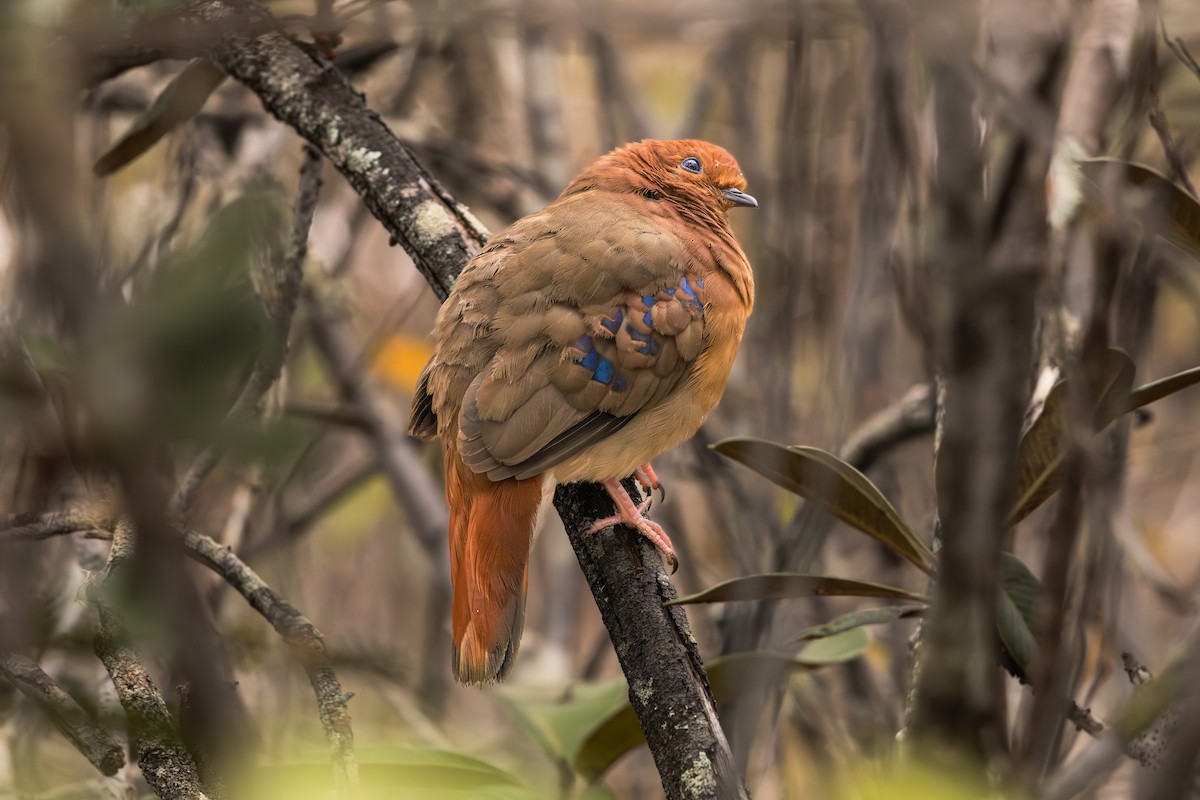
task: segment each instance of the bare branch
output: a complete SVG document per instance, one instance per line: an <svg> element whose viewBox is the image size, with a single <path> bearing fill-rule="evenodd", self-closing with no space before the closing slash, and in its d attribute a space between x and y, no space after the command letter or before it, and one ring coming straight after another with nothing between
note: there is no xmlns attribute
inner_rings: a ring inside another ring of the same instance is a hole
<svg viewBox="0 0 1200 800"><path fill-rule="evenodd" d="M255 365L248 381L226 417L230 420L243 419L253 414L263 397L280 376L287 355L291 320L298 302L308 247L308 239L321 187L321 155L313 148L306 145L300 173L299 187L293 211L293 227L286 254L280 263L268 258L260 277L262 302L271 327L270 339L264 352ZM171 509L176 514L186 512L201 484L220 459L220 450L215 446L209 446L199 454L182 480L171 502Z"/></svg>
<svg viewBox="0 0 1200 800"><path fill-rule="evenodd" d="M97 527L97 521L89 516L71 512L52 512L44 514L24 514L10 515L5 519L0 520L0 545L11 542L41 540Z"/></svg>
<svg viewBox="0 0 1200 800"><path fill-rule="evenodd" d="M889 449L918 436L930 433L934 430L935 414L934 396L929 384L918 384L910 389L903 398L874 414L852 432L841 449L841 457L864 473Z"/></svg>
<svg viewBox="0 0 1200 800"><path fill-rule="evenodd" d="M152 681L138 654L128 642L118 615L108 601L110 584L129 567L134 551L134 533L128 525L122 524L116 528L108 562L103 577L89 587L88 596L99 611L100 626L95 641L95 651L111 677L119 700L128 717L132 742L137 755L138 765L149 784L162 800L207 800L195 762L183 743L162 695Z"/></svg>
<svg viewBox="0 0 1200 800"><path fill-rule="evenodd" d="M1161 106L1159 91L1159 80L1157 68L1157 50L1153 44L1155 40L1153 36L1149 36L1151 54L1146 60L1150 62L1149 99L1150 109L1148 113L1150 124L1158 137L1173 178L1184 186L1193 197L1197 197L1196 189L1192 181L1185 162L1171 134L1165 113ZM1160 19L1163 40L1174 53L1172 44ZM1180 41L1179 46L1183 55L1190 60L1190 55Z"/></svg>
<svg viewBox="0 0 1200 800"><path fill-rule="evenodd" d="M925 626L912 728L914 734L945 746L965 747L988 759L1006 751L1007 740L995 676L997 572L1017 470L1016 448L1029 391L1036 295L1049 256L1044 185L1050 154L1050 143L1018 131L997 168L995 199L983 206L982 165L972 109L974 94L967 79L942 56L932 62L938 153L934 198L939 211L940 248L930 255L940 266L932 280L944 286L938 330L939 368L945 385L944 428L936 458L937 511L943 537L934 603ZM996 55L993 71L1032 107L1050 106L1045 92L1055 84L1057 37L1043 35L1037 25L1002 28L990 17ZM936 53L956 52L947 40L934 43Z"/></svg>
<svg viewBox="0 0 1200 800"><path fill-rule="evenodd" d="M17 654L0 654L0 672L18 689L43 710L54 725L71 743L82 754L105 776L113 776L125 763L124 749L115 742L109 734L95 724L81 706L32 660Z"/></svg>
<svg viewBox="0 0 1200 800"><path fill-rule="evenodd" d="M349 698L343 691L333 668L323 636L307 618L270 588L260 577L233 553L208 536L189 530L183 537L184 545L191 556L219 574L259 612L282 637L292 656L306 672L316 696L319 717L331 750L336 786L342 795L358 787L358 767L354 752L354 739L347 702Z"/></svg>
<svg viewBox="0 0 1200 800"><path fill-rule="evenodd" d="M1143 766L1153 770L1158 768L1186 707L1199 696L1194 685L1194 677L1200 662L1200 625L1193 628L1180 654L1158 680L1151 681L1150 672L1127 653L1122 656L1129 679L1138 689L1134 696L1116 716L1117 722L1054 775L1046 784L1042 796L1050 800L1070 800L1115 767L1121 754L1125 753Z"/></svg>
<svg viewBox="0 0 1200 800"><path fill-rule="evenodd" d="M347 179L397 243L401 244L441 299L448 294L458 270L487 241L488 233L466 208L449 196L435 179L424 170L342 74L319 54L301 48L279 31L262 34L232 32L215 44L210 57L259 96L267 110L311 142ZM219 24L234 19L270 19L268 12L256 3L230 0L197 0L190 7L201 21Z"/></svg>

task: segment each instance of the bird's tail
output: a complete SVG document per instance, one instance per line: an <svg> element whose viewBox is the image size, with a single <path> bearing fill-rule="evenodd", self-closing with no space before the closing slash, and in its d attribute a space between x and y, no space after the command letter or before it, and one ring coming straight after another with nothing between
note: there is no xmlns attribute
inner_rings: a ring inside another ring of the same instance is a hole
<svg viewBox="0 0 1200 800"><path fill-rule="evenodd" d="M447 450L447 496L450 513L450 551L453 592L452 619L455 675L461 683L474 684L503 680L512 668L523 629L530 549L542 498L543 476L525 480L509 479L493 482L485 475L476 475L462 461L452 443Z"/></svg>

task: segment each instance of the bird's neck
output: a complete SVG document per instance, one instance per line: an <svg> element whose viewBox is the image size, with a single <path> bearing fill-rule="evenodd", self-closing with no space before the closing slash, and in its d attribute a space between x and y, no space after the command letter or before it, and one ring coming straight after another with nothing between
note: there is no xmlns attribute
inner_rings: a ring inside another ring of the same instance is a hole
<svg viewBox="0 0 1200 800"><path fill-rule="evenodd" d="M747 313L751 310L754 300L753 274L746 256L735 236L726 214L723 210L716 210L671 204L677 218L695 233L693 242L704 250L699 256L712 264L713 268L725 273L737 291Z"/></svg>

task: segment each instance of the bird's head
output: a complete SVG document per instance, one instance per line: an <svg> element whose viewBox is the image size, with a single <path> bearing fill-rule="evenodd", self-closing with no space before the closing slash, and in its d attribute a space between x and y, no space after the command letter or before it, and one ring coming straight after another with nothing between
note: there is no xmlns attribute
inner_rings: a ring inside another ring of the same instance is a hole
<svg viewBox="0 0 1200 800"><path fill-rule="evenodd" d="M700 140L644 140L623 146L609 153L579 175L565 191L564 196L593 189L641 194L649 198L673 203L685 211L715 213L721 216L735 206L758 207L754 196L745 193L746 181L734 157L722 147Z"/></svg>

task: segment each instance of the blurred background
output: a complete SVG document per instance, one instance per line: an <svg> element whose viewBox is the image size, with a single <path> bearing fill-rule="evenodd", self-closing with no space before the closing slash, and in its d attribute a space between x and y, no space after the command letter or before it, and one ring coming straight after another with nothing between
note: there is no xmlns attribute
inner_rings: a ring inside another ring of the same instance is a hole
<svg viewBox="0 0 1200 800"><path fill-rule="evenodd" d="M266 394L263 424L225 419L271 332L258 298L273 291L263 264L284 257L303 154L302 141L239 83L220 80L151 147L126 144L181 75L186 61L162 61L98 81L79 42L117 29L129 6L24 0L4 9L0 147L0 515L14 528L20 515L72 510L95 521L93 529L18 541L0 532L0 646L33 658L92 714L121 729L109 677L91 652L96 620L86 592L106 560L115 509L134 493L160 513L198 453L215 444L226 454L192 500L185 523L230 547L322 631L349 703L362 763L478 772L476 783L380 796L662 797L659 778L644 746L617 760L589 789L575 757L587 736L625 703L619 665L556 514L546 514L534 549L524 641L509 684L480 690L452 682L440 450L404 437L414 380L428 357L437 297L342 177L325 167L282 379ZM551 201L574 173L617 144L644 138L708 138L735 154L761 207L730 215L755 271L759 299L725 398L697 438L654 463L668 493L652 514L670 532L682 560L674 581L681 595L745 574L783 570L824 573L926 591L926 577L883 548L707 447L728 436L747 435L841 452L876 412L905 407L912 430L857 462L927 542L934 510L930 290L918 256L933 160L927 48L953 39L962 51L937 54L967 69L988 59L988 29L958 19L955 2L882 0L606 1L602 0L349 1L332 6L343 32L335 61L430 172L493 232ZM1075 698L1102 719L1130 694L1118 655L1129 650L1153 669L1192 625L1200 579L1200 391L1169 397L1134 422L1112 527L1084 534L1089 580L1104 584L1104 602L1078 613L1086 644ZM738 690L721 705L726 731L756 798L825 797L834 775L878 762L903 726L914 619L872 627L860 658ZM192 586L201 634L180 626L150 580L135 628L153 645L147 661L171 708L183 706L171 651L190 638L236 687L225 713L256 764L281 765L278 780L328 782L327 753L307 678L263 619L211 572L191 563L165 573ZM25 696L0 680L0 797L86 797L149 792L128 769L103 781ZM1090 154L1115 155L1170 170L1140 101L1148 69L1187 169L1200 151L1200 81L1169 51L1134 46L1124 87ZM688 614L705 659L754 648L796 652L795 633L871 603L851 597L690 606ZM1189 254L1169 254L1136 353L1138 384L1200 364L1200 267ZM1190 0L1161 0L1156 10L1166 31L1200 54L1200 20ZM1043 508L1016 529L1012 550L1037 572L1050 514ZM270 11L304 41L319 29L311 2L272 2ZM1093 3L1052 5L1068 48L1080 43ZM1129 798L1136 767L1130 762L1090 796ZM1030 692L1006 677L1014 719ZM97 178L92 166L108 152L110 174Z"/></svg>

